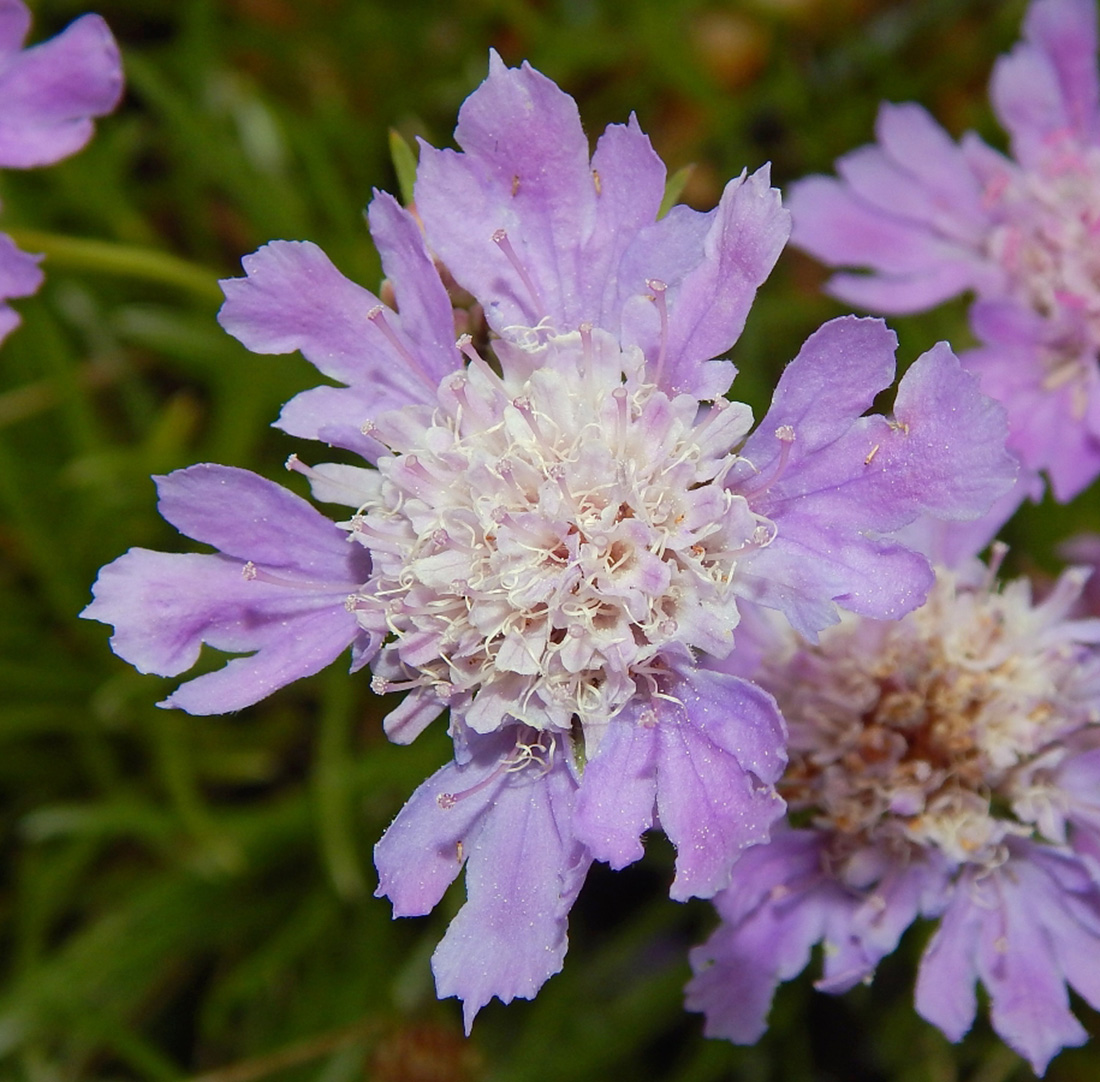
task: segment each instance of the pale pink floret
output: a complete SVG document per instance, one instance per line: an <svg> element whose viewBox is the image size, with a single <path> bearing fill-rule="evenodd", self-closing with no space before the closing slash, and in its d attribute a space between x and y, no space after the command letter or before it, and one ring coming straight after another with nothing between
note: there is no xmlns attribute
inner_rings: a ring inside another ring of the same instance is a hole
<svg viewBox="0 0 1100 1082"><path fill-rule="evenodd" d="M1040 1073L1061 1047L1083 1043L1087 1035L1069 1009L1068 986L1096 1007L1100 1002L1100 888L1097 840L1100 720L1100 619L1072 619L1086 574L1069 570L1042 602L1034 602L1026 580L996 586L990 574L978 565L954 572L942 568L927 604L893 624L851 617L810 646L759 621L747 629L759 642L758 680L776 695L790 728L790 764L778 788L806 826L777 831L772 841L744 855L731 886L714 900L723 922L705 945L693 951L687 1006L707 1014L707 1034L750 1043L763 1032L775 987L805 969L814 944L824 943L823 991L841 992L870 977L917 917L941 921L924 954L916 987L916 1010L957 1042L974 1023L978 980L989 992L993 1029Z"/></svg>

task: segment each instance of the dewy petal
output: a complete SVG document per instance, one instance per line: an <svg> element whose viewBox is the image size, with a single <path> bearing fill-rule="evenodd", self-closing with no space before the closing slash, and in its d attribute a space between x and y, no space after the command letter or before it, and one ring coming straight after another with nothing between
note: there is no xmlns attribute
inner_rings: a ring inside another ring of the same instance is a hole
<svg viewBox="0 0 1100 1082"><path fill-rule="evenodd" d="M475 756L461 766L452 760L417 788L374 848L374 860L379 876L378 897L390 897L395 918L428 914L438 903L449 885L459 874L471 849L471 840L481 828L481 818L492 809L508 777L500 768L501 761L511 750L510 734L496 733L477 739ZM465 793L452 803L445 798Z"/></svg>
<svg viewBox="0 0 1100 1082"><path fill-rule="evenodd" d="M502 788L468 849L466 876L467 898L433 955L432 966L439 997L456 996L462 999L467 1033L478 1011L494 996L506 1003L515 998L532 998L547 979L560 970L567 947L567 918L591 859L570 832L576 785L565 762L560 759L547 773L536 777L525 771L515 775Z"/></svg>
<svg viewBox="0 0 1100 1082"><path fill-rule="evenodd" d="M728 183L703 243L702 259L669 294L667 353L659 385L668 392L696 393L700 363L727 351L738 340L757 290L770 273L790 234L790 215L782 208L778 190L771 187L769 165Z"/></svg>
<svg viewBox="0 0 1100 1082"><path fill-rule="evenodd" d="M448 356L423 347L402 332L399 316L386 308L381 316L405 347L406 357L370 318L380 304L376 297L341 274L320 248L311 242L273 241L242 260L247 277L222 281L226 299L217 317L222 327L253 352L277 354L299 351L324 374L369 393L374 404L371 416L411 403L432 403L438 382L454 365L453 339ZM437 342L444 334L442 327L418 334Z"/></svg>
<svg viewBox="0 0 1100 1082"><path fill-rule="evenodd" d="M766 840L771 826L785 808L773 787L785 763L785 727L772 697L754 684L723 673L699 670L685 675L673 688L682 705L661 704L657 725L657 807L662 828L677 848L676 875L669 894L676 900L710 896L728 884L732 868L744 848Z"/></svg>
<svg viewBox="0 0 1100 1082"><path fill-rule="evenodd" d="M762 476L770 475L784 450L776 431L783 427L793 430L795 437L787 449L789 467L812 457L844 435L873 402L876 395L890 385L894 377L897 336L879 319L846 316L831 320L812 333L780 376L768 411L740 453L753 464Z"/></svg>
<svg viewBox="0 0 1100 1082"><path fill-rule="evenodd" d="M585 138L575 102L549 79L526 64L510 70L493 50L488 77L463 104L455 136L463 155L422 145L415 197L431 245L458 282L478 297L492 326L501 333L511 325L533 326L544 317L566 326L592 316L576 311L575 284L585 279L582 244L593 228L597 195ZM536 291L533 297L492 237L502 228Z"/></svg>
<svg viewBox="0 0 1100 1082"><path fill-rule="evenodd" d="M38 265L40 257L25 253L16 246L9 236L0 232L0 341L19 324L20 318L13 308L2 302L10 298L29 296L38 290L44 275Z"/></svg>
<svg viewBox="0 0 1100 1082"><path fill-rule="evenodd" d="M256 651L248 657L232 659L223 669L187 682L160 705L177 707L193 714L223 713L242 709L290 682L319 671L363 635L353 615L342 604L351 585L325 591L302 589L245 579L240 561L218 555L172 554L133 549L102 569L93 590L95 599L80 615L116 626L110 643L117 654L141 671L174 676L194 665L203 643L228 652Z"/></svg>
<svg viewBox="0 0 1100 1082"><path fill-rule="evenodd" d="M401 330L411 344L413 353L435 384L447 374L459 367L462 359L455 345L454 313L445 287L427 249L421 230L413 216L388 193L376 191L368 211L371 234L380 254L384 271L393 286Z"/></svg>
<svg viewBox="0 0 1100 1082"><path fill-rule="evenodd" d="M890 619L919 604L932 580L928 562L897 544L874 536L901 528L925 511L941 517L976 518L1011 486L1018 467L1004 448L1005 427L1001 409L983 396L946 347L937 347L916 362L899 386L895 420L858 416L892 376L894 336L878 321L843 317L815 332L782 376L769 411L742 451L759 472L733 483L754 509L776 522L776 537L767 547L746 555L736 587L744 598L782 610L801 633L810 637L837 618L832 601L865 614Z"/></svg>
<svg viewBox="0 0 1100 1082"><path fill-rule="evenodd" d="M654 726L643 723L642 718L649 718L646 708L633 700L607 727L596 754L586 763L581 781L574 823L575 834L589 849L595 859L605 861L617 870L641 858L644 852L640 836L653 825L655 807L657 734Z"/></svg>
<svg viewBox="0 0 1100 1082"><path fill-rule="evenodd" d="M292 436L320 440L331 446L353 451L373 464L385 451L384 446L363 432L367 422L378 413L378 398L369 386L361 387L339 387L321 386L299 393L283 406L275 426Z"/></svg>
<svg viewBox="0 0 1100 1082"><path fill-rule="evenodd" d="M594 178L599 178L595 225L586 243L585 277L578 286L585 303L578 313L581 317L612 331L619 330L621 307L627 297L645 290L645 272L621 277L620 268L626 252L642 230L655 222L664 193L666 172L664 165L632 113L627 125L610 124L598 141L591 163Z"/></svg>
<svg viewBox="0 0 1100 1082"><path fill-rule="evenodd" d="M248 657L234 659L218 672L204 675L182 686L163 704L202 714L226 712L247 706L287 683L321 670L353 642L367 655L374 647L344 602L369 574L369 557L360 547L347 543L346 535L299 497L248 471L202 464L158 479L162 515L189 536L221 548L225 555L176 555L134 549L102 570L94 588L95 599L81 615L115 625L112 646L118 654L142 671L174 676L195 664L202 644L230 652L256 651ZM259 573L248 575L246 561L259 565Z"/></svg>
<svg viewBox="0 0 1100 1082"><path fill-rule="evenodd" d="M0 166L25 168L51 164L80 150L94 133L93 118L111 112L121 97L123 82L118 48L105 22L97 15L82 16L53 38L8 58L0 74ZM20 17L10 11L1 28L7 38L20 28Z"/></svg>
<svg viewBox="0 0 1100 1082"><path fill-rule="evenodd" d="M247 470L213 464L200 464L156 478L160 497L159 510L163 517L192 539L212 545L224 553L268 567L291 568L324 582L339 567L343 581L352 581L346 570L354 559L366 570L365 552L348 541L347 534L300 497L278 485Z"/></svg>

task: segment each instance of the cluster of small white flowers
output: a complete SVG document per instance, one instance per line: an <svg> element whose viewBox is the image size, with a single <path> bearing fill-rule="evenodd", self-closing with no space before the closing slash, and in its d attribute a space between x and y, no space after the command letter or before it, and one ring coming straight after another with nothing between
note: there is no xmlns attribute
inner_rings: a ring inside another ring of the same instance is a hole
<svg viewBox="0 0 1100 1082"><path fill-rule="evenodd" d="M990 581L969 585L942 570L926 605L894 623L849 619L824 633L817 645L791 643L785 657L771 660L761 681L775 694L791 728L791 762L781 788L795 816L808 815L812 825L829 833L839 871L854 853L863 868L868 845L902 857L907 850L934 848L954 863L994 866L1003 859L1005 838L1047 833L1057 795L1050 773L1065 753L1064 738L1099 719L1078 685L1096 676L1084 665L1074 623L1064 619L1081 586L1082 575L1071 570L1043 603L1034 606L1028 582L1021 580L995 590Z"/></svg>
<svg viewBox="0 0 1100 1082"><path fill-rule="evenodd" d="M722 400L703 408L691 395L669 396L645 379L643 355L636 349L623 350L609 334L588 328L566 335L547 334L534 349L495 343L503 374L499 375L467 345L470 365L442 381L436 409L421 414L414 432L408 409L370 429L394 453L380 460L372 491L347 528L372 550L373 575L351 604L367 628L383 623L389 639L373 666L378 690L419 689L458 711L475 731L487 732L516 720L537 729L568 731L578 718L591 752L606 723L642 688L657 695L660 671L698 649L720 658L730 651L738 616L731 585L739 555L769 542L775 527L722 485L753 419L747 406Z"/></svg>

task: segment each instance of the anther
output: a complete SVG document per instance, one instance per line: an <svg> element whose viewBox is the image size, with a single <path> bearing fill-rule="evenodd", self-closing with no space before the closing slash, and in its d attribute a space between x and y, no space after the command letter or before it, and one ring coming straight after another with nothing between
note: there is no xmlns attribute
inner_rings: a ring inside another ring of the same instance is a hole
<svg viewBox="0 0 1100 1082"><path fill-rule="evenodd" d="M513 267L529 294L537 313L542 314L546 313L546 308L539 293L513 248L504 229L498 229L492 234L492 239Z"/></svg>
<svg viewBox="0 0 1100 1082"><path fill-rule="evenodd" d="M463 334L456 340L456 346L460 352L472 362L480 362L482 359L474 347L472 337L468 334ZM451 389L456 392L461 389L452 381L459 377L465 381L465 377L460 373L456 373L452 380Z"/></svg>

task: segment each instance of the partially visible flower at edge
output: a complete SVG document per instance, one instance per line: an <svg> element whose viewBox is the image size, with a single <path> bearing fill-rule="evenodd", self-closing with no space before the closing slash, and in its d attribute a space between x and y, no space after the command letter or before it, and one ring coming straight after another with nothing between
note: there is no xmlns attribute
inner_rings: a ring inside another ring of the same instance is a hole
<svg viewBox="0 0 1100 1082"><path fill-rule="evenodd" d="M1041 1074L1060 1047L1084 1043L1088 1036L1069 1010L1067 984L1094 1007L1100 1007L1100 801L1100 619L1072 619L1088 570L1068 570L1042 602L1034 602L1026 579L997 586L992 572L975 562L955 571L942 567L926 605L892 624L853 616L808 645L770 624L757 624L758 681L776 696L790 727L790 762L778 789L788 799L791 824L741 858L733 884L714 899L722 922L706 944L693 950L687 1006L707 1014L706 1034L750 1044L763 1032L775 987L805 969L814 943L823 942L824 973L816 987L836 994L867 980L918 916L940 921L919 965L915 1008L955 1042L968 1031L976 1014L975 980L989 991L992 1027Z"/></svg>
<svg viewBox="0 0 1100 1082"><path fill-rule="evenodd" d="M877 142L837 159L838 179L814 175L790 187L794 243L831 266L868 268L871 274L838 273L826 289L840 299L883 315L923 311L965 291L977 294L969 315L981 347L961 353L962 362L981 377L983 389L1007 407L1011 446L1028 469L1048 471L1056 498L1068 501L1100 473L1100 108L1097 71L1097 13L1095 0L1032 0L1024 22L1024 40L996 63L990 88L994 110L1011 137L1013 158L1000 154L970 132L956 145L921 106L882 104L876 124Z"/></svg>
<svg viewBox="0 0 1100 1082"><path fill-rule="evenodd" d="M30 27L30 12L21 0L0 0L0 168L30 168L52 164L81 150L94 133L92 118L111 112L122 95L123 79L118 48L103 18L91 14L80 17L52 39L26 49L22 48ZM19 316L5 301L34 294L43 282L38 257L21 251L8 236L0 232L0 341L19 324Z"/></svg>
<svg viewBox="0 0 1100 1082"><path fill-rule="evenodd" d="M353 669L372 662L375 690L408 692L384 722L391 739L407 743L447 709L456 758L418 789L375 849L381 887L399 916L428 913L464 867L468 897L432 959L439 993L463 998L467 1025L488 998L530 997L563 962L568 912L593 858L620 868L642 856L642 833L659 825L678 848L673 898L712 894L726 884L741 848L764 839L783 806L772 786L784 767L784 726L770 695L748 681L707 665L731 652L742 606L775 607L808 636L836 620L836 604L889 619L919 603L932 579L927 560L888 537L922 512L973 519L1012 484L1016 466L1004 450L1004 418L942 344L917 361L899 385L893 418L861 415L893 380L895 337L878 320L839 319L815 332L781 378L769 412L753 434L749 407L724 399L735 370L717 357L737 340L754 296L787 239L787 218L764 170L732 181L710 214L679 207L657 220L666 172L635 120L606 129L591 158L574 101L529 66L508 70L494 53L488 78L462 106L456 136L462 152L422 147L415 199L422 225L383 192L368 213L395 307L345 279L316 245L276 240L244 260L247 278L227 281L221 324L254 352L301 352L341 385L310 389L286 404L278 422L287 432L354 451L376 467L288 464L309 478L315 498L354 509L339 528L268 481L223 466L197 466L160 479L164 517L220 555L177 556L133 550L102 571L86 616L115 624L114 649L142 670L174 676L192 665L201 644L255 653L183 685L162 704L204 714L239 708L353 648ZM494 334L492 365L454 331L454 313L433 257L478 301Z"/></svg>

